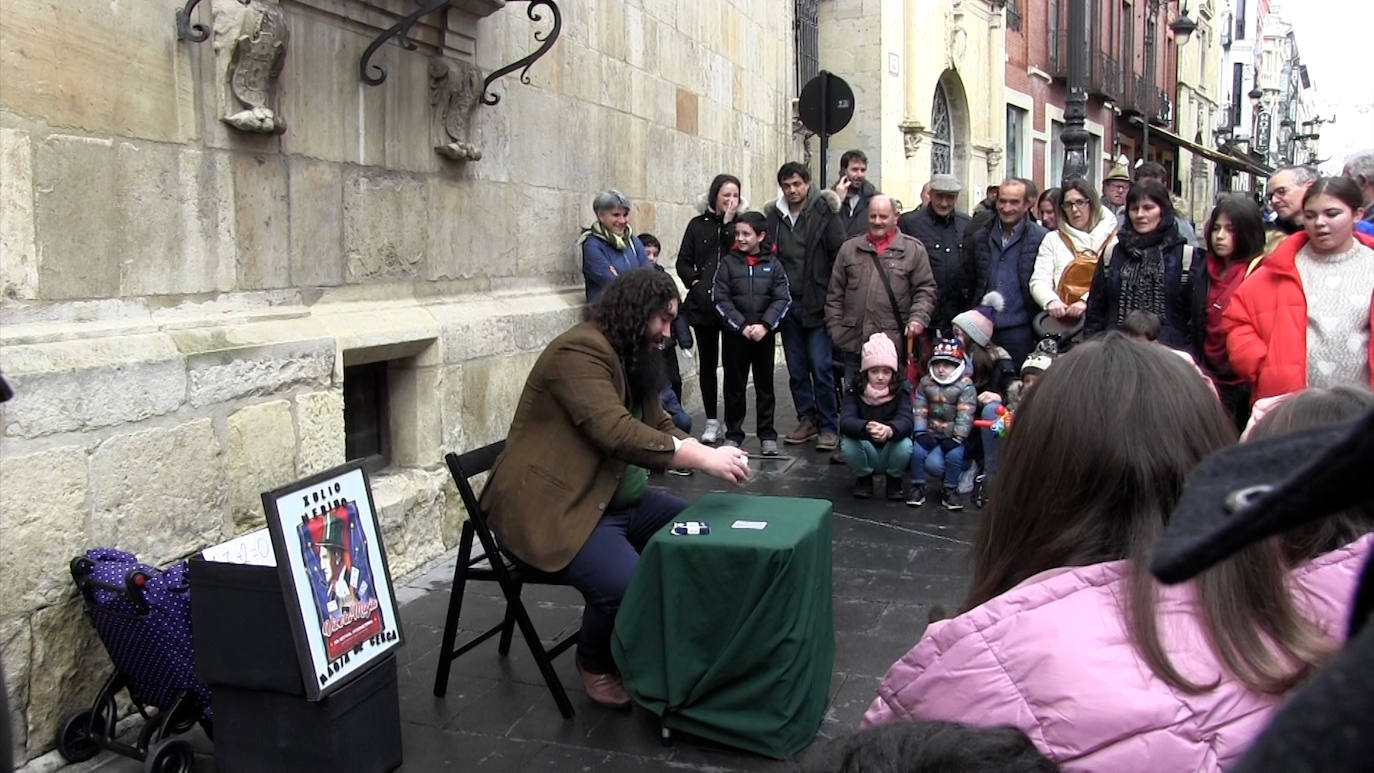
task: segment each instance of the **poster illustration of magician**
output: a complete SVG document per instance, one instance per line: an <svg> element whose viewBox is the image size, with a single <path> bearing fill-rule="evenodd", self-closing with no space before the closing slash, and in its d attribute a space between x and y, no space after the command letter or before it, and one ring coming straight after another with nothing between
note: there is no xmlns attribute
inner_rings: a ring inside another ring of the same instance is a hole
<svg viewBox="0 0 1374 773"><path fill-rule="evenodd" d="M312 592L319 627L329 661L335 660L360 642L381 633L384 628L368 554L368 541L360 520L356 502L336 500L329 508L299 524L296 530Z"/></svg>
<svg viewBox="0 0 1374 773"><path fill-rule="evenodd" d="M303 672L314 676L313 685L307 677L307 695L317 699L330 692L402 643L399 617L370 492L363 469L351 463L263 495L269 514L269 527L278 557L278 568L294 595L298 626L295 633Z"/></svg>

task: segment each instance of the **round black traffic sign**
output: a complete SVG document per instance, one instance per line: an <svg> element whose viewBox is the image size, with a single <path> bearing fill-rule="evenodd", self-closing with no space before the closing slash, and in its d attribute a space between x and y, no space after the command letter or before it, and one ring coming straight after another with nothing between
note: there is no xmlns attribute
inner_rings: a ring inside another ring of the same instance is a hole
<svg viewBox="0 0 1374 773"><path fill-rule="evenodd" d="M823 71L806 83L801 92L798 105L799 118L806 128L818 134L833 134L845 128L853 117L855 107L853 90L845 80L827 71Z"/></svg>

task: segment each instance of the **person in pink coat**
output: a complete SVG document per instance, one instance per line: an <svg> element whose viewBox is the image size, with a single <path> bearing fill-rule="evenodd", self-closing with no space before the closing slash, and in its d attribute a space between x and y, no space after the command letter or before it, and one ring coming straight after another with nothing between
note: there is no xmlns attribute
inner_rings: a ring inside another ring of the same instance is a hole
<svg viewBox="0 0 1374 773"><path fill-rule="evenodd" d="M973 588L962 615L931 624L919 642L890 668L862 722L866 727L894 721L940 720L1019 728L1049 757L1069 771L1204 771L1224 769L1238 761L1287 692L1328 659L1344 632L1350 597L1374 537L1367 536L1290 571L1277 540L1261 542L1183 585L1161 586L1148 574L1148 560L1193 467L1210 453L1235 442L1235 428L1206 384L1178 356L1111 332L1062 356L1022 403L1003 452L1002 471L976 540Z"/></svg>

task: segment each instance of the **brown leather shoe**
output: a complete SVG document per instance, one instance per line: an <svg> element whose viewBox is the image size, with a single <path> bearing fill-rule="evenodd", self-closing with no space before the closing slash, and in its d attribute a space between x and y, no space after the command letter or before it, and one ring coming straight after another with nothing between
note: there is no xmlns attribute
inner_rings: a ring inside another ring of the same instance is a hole
<svg viewBox="0 0 1374 773"><path fill-rule="evenodd" d="M804 418L794 430L783 437L785 443L792 445L804 443L816 437L818 433L817 428L810 418Z"/></svg>
<svg viewBox="0 0 1374 773"><path fill-rule="evenodd" d="M631 700L620 676L615 674L595 674L585 671L579 663L577 669L582 681L588 698L599 705L610 708L619 709L628 708L631 704Z"/></svg>
<svg viewBox="0 0 1374 773"><path fill-rule="evenodd" d="M824 431L819 433L815 447L817 451L824 452L835 451L839 445L839 437L837 433L833 431Z"/></svg>

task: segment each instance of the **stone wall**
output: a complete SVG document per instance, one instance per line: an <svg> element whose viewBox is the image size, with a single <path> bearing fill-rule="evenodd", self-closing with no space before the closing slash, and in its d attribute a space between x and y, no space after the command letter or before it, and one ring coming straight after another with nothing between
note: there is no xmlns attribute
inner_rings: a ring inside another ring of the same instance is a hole
<svg viewBox="0 0 1374 773"><path fill-rule="evenodd" d="M495 84L500 104L474 110L471 136L482 160L454 163L435 153L427 68L436 54L492 71L536 46L523 3L467 0L416 30L413 53L390 42L374 58L389 74L377 88L359 82L358 59L376 33L416 6L406 0L283 0L290 40L275 94L286 133L249 135L221 123L213 42L178 42L169 4L102 4L9 0L0 16L0 367L19 395L0 409L0 575L10 591L0 603L0 639L20 763L48 751L60 716L87 703L109 667L75 598L66 562L89 545L115 545L159 565L264 523L258 493L345 461L343 375L348 364L389 360L391 465L372 480L393 573L402 574L455 544L463 512L442 466L442 454L502 437L524 377L544 343L580 318L582 293L573 244L596 190L616 186L636 201L631 222L662 237L670 261L699 195L718 171L737 173L755 203L773 198L776 166L798 152L790 134L793 58L790 3L779 0L595 0L563 4L563 34L523 85L512 75ZM194 13L206 25L227 0L206 0Z"/></svg>

